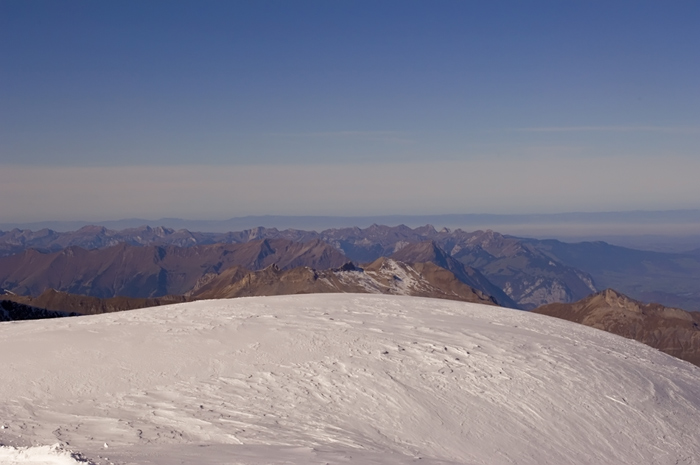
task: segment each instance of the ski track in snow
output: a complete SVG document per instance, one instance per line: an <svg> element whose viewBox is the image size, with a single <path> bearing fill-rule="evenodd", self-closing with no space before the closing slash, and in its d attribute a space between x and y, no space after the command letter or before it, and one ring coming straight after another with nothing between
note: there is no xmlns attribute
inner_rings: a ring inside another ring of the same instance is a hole
<svg viewBox="0 0 700 465"><path fill-rule="evenodd" d="M630 340L554 318L483 305L414 297L348 294L321 294L205 301L102 315L0 324L0 383L0 424L0 464L84 464L65 451L79 451L93 464L281 464L285 463L442 464L700 464L700 369ZM46 446L58 442L62 447L51 449Z"/></svg>

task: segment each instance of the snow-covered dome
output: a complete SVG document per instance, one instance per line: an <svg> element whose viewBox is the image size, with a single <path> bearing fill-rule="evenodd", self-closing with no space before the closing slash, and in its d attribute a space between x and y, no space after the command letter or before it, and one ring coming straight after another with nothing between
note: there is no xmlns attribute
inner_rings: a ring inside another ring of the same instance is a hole
<svg viewBox="0 0 700 465"><path fill-rule="evenodd" d="M597 330L544 316L476 304L410 297L343 294L326 294L205 301L96 316L0 324L0 369L4 376L0 388L0 443L9 446L46 446L59 442L63 447L0 448L0 457L20 463L79 463L80 457L68 458L66 450L78 451L93 463L133 464L213 463L513 464L651 464L696 463L700 454L700 369L638 343ZM56 461L33 462L17 458L21 451L28 457L41 451Z"/></svg>

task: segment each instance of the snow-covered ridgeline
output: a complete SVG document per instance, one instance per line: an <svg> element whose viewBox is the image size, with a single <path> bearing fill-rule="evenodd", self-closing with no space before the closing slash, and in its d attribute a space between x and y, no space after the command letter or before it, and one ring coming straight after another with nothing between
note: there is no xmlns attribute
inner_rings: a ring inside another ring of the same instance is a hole
<svg viewBox="0 0 700 465"><path fill-rule="evenodd" d="M89 317L0 324L1 420L8 428L0 431L0 443L18 446L54 444L57 440L96 463L162 464L179 463L367 463L386 464L421 463L434 464L697 463L700 447L696 439L700 424L700 369L638 343L558 319L476 304L398 296L327 294L206 301Z"/></svg>

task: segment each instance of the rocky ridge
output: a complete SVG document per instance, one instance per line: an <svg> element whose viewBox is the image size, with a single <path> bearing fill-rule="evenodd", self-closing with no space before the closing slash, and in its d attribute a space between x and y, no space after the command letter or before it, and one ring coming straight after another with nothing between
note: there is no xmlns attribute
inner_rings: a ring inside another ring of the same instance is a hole
<svg viewBox="0 0 700 465"><path fill-rule="evenodd" d="M383 257L361 268L349 263L335 269L317 270L307 267L297 267L283 270L274 263L261 270L252 271L238 265L230 267L218 274L206 274L184 296L171 295L154 298L141 298L123 297L101 298L67 293L50 289L36 297L13 295L7 295L6 299L18 304L41 308L56 312L69 312L86 315L112 312L206 299L215 299L254 296L320 293L362 293L419 296L497 305L497 301L489 295L462 282L450 271L429 262L410 265Z"/></svg>
<svg viewBox="0 0 700 465"><path fill-rule="evenodd" d="M462 282L474 288L482 290L496 299L500 306L512 308L519 308L517 303L499 287L495 285L478 270L459 261L446 252L433 240L423 242L407 244L391 255L390 258L409 264L426 263L430 262L450 271Z"/></svg>
<svg viewBox="0 0 700 465"><path fill-rule="evenodd" d="M0 258L0 286L8 289L17 294L37 296L49 288L69 293L104 298L119 296L142 298L161 297L167 295L181 295L190 290L201 277L209 273L217 273L236 264L254 270L265 268L273 263L283 269L305 266L322 269L341 266L348 259L339 252L320 240L301 243L284 240L272 240L264 239L240 244L217 244L184 248L173 246L134 246L123 243L108 248L87 250L76 246L69 247L58 252L46 253L31 249L15 255Z"/></svg>
<svg viewBox="0 0 700 465"><path fill-rule="evenodd" d="M361 268L349 263L339 268L328 270L316 270L306 267L282 270L274 264L260 271L251 272L240 267L232 267L188 293L186 297L194 299L209 299L253 296L322 293L363 293L420 296L489 304L496 305L496 300L490 296L461 282L453 273L432 263L420 263L413 266L387 258L382 257Z"/></svg>
<svg viewBox="0 0 700 465"><path fill-rule="evenodd" d="M700 312L690 312L653 303L645 304L630 298L611 289L607 289L575 303L555 303L536 308L533 312L551 316L586 325L641 342L668 354L700 366Z"/></svg>
<svg viewBox="0 0 700 465"><path fill-rule="evenodd" d="M68 312L49 310L43 308L39 308L10 300L0 300L0 321L9 321L28 320L45 319L77 316L80 314L73 312Z"/></svg>

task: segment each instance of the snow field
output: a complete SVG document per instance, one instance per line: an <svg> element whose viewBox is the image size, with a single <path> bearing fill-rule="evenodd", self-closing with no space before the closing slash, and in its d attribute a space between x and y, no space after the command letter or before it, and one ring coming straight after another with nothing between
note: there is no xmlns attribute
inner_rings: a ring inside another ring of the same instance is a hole
<svg viewBox="0 0 700 465"><path fill-rule="evenodd" d="M67 449L79 451L96 464L242 463L493 464L591 464L698 463L700 447L696 438L700 425L700 369L638 343L558 319L483 305L413 297L348 294L323 294L206 301L88 317L0 324L1 420L0 443L7 445L41 446L59 441ZM60 464L75 462L24 462Z"/></svg>
<svg viewBox="0 0 700 465"><path fill-rule="evenodd" d="M42 446L19 448L8 446L0 446L0 462L4 465L68 465L89 464L90 462L71 452L67 451L58 444L51 446Z"/></svg>

